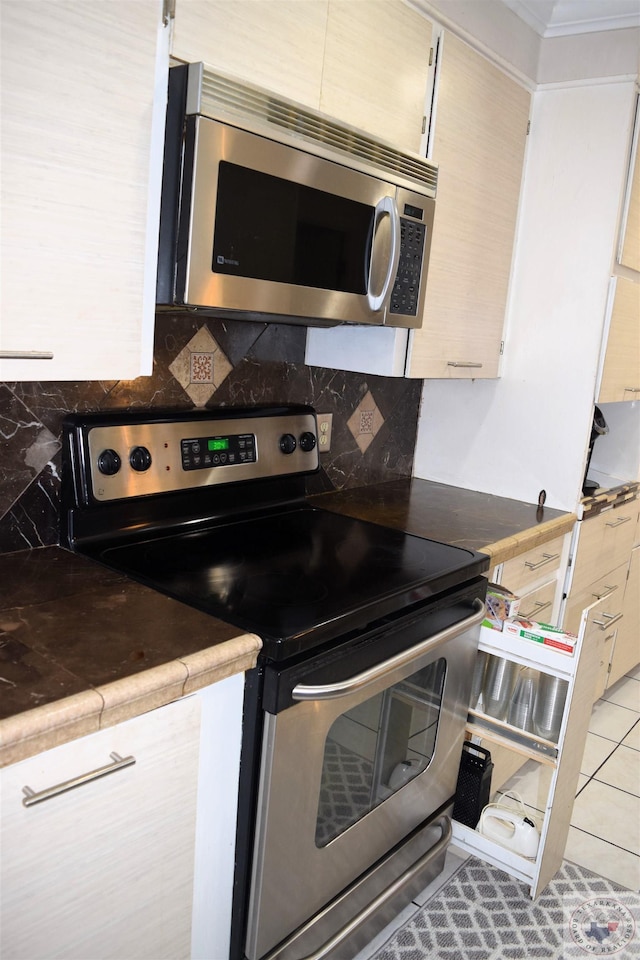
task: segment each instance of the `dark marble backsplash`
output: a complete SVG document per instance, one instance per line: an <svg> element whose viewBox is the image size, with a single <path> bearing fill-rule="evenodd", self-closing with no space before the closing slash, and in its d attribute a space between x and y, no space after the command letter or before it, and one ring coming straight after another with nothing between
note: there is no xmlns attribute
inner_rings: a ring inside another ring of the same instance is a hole
<svg viewBox="0 0 640 960"><path fill-rule="evenodd" d="M411 475L422 381L377 377L304 365L305 327L161 314L157 317L153 375L130 381L34 382L0 383L0 553L58 543L58 502L61 470L60 443L62 421L67 413L115 409L241 406L275 402L307 402L319 412L334 414L331 450L321 456L321 472L309 479L309 493L357 487Z"/></svg>

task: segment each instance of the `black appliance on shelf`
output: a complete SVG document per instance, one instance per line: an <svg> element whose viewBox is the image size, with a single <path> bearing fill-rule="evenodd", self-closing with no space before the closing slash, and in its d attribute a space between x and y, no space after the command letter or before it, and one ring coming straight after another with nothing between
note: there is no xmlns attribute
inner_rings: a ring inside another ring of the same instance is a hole
<svg viewBox="0 0 640 960"><path fill-rule="evenodd" d="M588 479L588 474L595 442L599 436L605 435L610 431L600 408L596 405L594 408L594 412L588 452L583 483L582 492L584 496L588 496L594 493L598 488L599 484L595 481Z"/></svg>
<svg viewBox="0 0 640 960"><path fill-rule="evenodd" d="M64 424L62 544L169 596L262 637L263 646L257 667L246 674L237 836L235 888L230 951L231 960L300 960L304 957L343 958L354 954L442 869L451 831L451 816L485 596L487 556L319 508L306 498L305 477L319 469L316 415L310 406L73 415Z"/></svg>

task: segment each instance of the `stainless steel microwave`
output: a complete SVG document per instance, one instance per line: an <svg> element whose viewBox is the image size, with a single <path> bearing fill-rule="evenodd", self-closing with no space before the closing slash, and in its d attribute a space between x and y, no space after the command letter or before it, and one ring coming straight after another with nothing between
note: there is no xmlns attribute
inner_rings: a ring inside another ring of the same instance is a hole
<svg viewBox="0 0 640 960"><path fill-rule="evenodd" d="M404 153L361 132L263 90L213 73L200 63L171 68L170 77L161 212L157 296L159 306L198 308L218 315L314 325L369 324L416 328L421 324L435 206L438 167L417 155Z"/></svg>

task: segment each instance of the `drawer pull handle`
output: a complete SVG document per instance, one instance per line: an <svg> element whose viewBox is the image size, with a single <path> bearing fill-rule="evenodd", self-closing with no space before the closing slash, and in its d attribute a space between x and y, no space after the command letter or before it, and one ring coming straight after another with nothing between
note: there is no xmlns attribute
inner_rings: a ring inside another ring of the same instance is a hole
<svg viewBox="0 0 640 960"><path fill-rule="evenodd" d="M607 521L605 525L612 528L616 528L625 523L630 521L632 517L626 516L627 517L622 517L615 521Z"/></svg>
<svg viewBox="0 0 640 960"><path fill-rule="evenodd" d="M52 352L48 351L26 351L0 350L0 359L15 359L38 360L48 360L53 359L54 356Z"/></svg>
<svg viewBox="0 0 640 960"><path fill-rule="evenodd" d="M612 614L602 613L601 616L606 620L599 620L595 619L592 621L602 629L608 628L618 621L623 617L623 612L616 614Z"/></svg>
<svg viewBox="0 0 640 960"><path fill-rule="evenodd" d="M548 555L550 554L542 554L543 558L535 563L530 561L525 561L525 565L528 569L532 570L536 570L545 565L553 561L558 560L560 555L558 554Z"/></svg>
<svg viewBox="0 0 640 960"><path fill-rule="evenodd" d="M480 368L484 365L480 362L475 362L453 361L448 361L447 364L449 366L459 368Z"/></svg>
<svg viewBox="0 0 640 960"><path fill-rule="evenodd" d="M640 393L640 387L625 387L624 390L626 392Z"/></svg>
<svg viewBox="0 0 640 960"><path fill-rule="evenodd" d="M113 751L110 755L113 762L104 766L53 786L37 792L28 786L23 787L24 798L22 804L27 807L51 798L129 766L133 765L136 761L133 755L123 758Z"/></svg>
<svg viewBox="0 0 640 960"><path fill-rule="evenodd" d="M526 619L535 619L535 615L541 613L545 609L552 606L552 601L548 601L544 602L540 601L535 601L533 610L529 612L520 613L517 615Z"/></svg>
<svg viewBox="0 0 640 960"><path fill-rule="evenodd" d="M608 585L604 584L605 592L599 594L594 592L592 596L599 600L607 596L619 588L617 584L612 585Z"/></svg>

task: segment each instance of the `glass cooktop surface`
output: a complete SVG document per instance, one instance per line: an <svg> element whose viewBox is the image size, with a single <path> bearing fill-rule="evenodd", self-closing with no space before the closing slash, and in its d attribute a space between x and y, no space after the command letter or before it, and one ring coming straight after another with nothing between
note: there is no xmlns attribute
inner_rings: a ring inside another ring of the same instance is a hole
<svg viewBox="0 0 640 960"><path fill-rule="evenodd" d="M488 558L471 551L425 539L379 525L312 508L299 508L208 527L194 532L182 532L102 549L97 559L166 594L263 637L266 654L283 658L353 628L358 628L477 577L488 567Z"/></svg>

